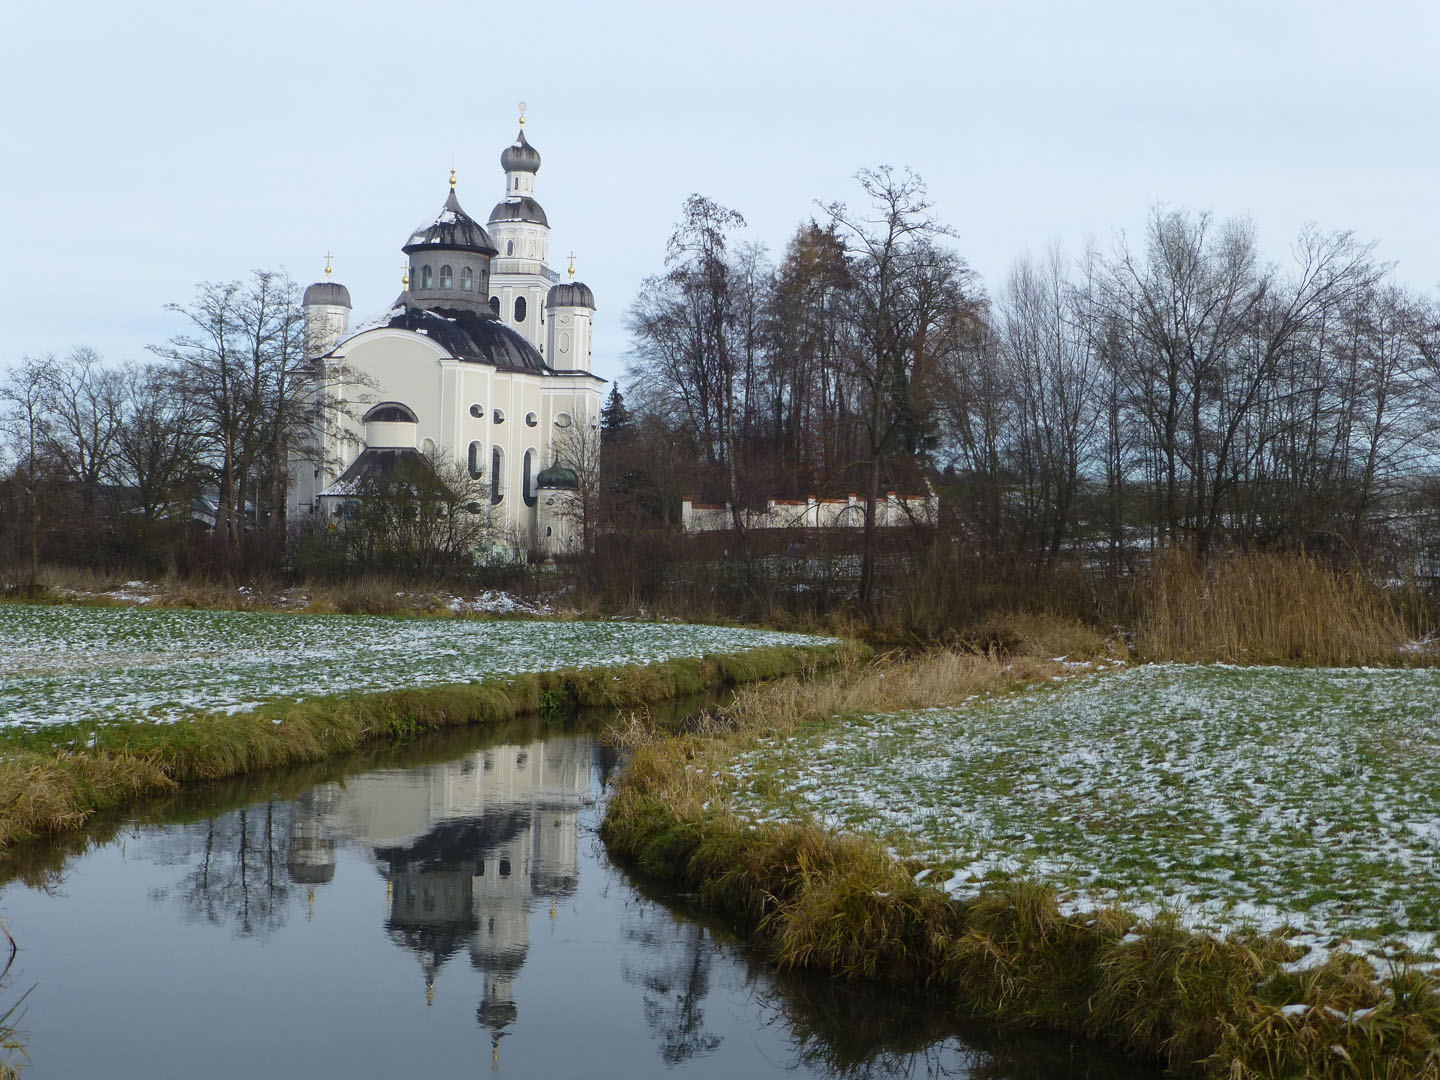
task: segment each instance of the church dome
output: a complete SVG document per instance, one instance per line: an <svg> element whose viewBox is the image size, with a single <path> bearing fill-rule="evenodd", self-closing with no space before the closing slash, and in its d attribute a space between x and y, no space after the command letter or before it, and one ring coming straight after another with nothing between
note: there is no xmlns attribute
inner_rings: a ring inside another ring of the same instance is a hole
<svg viewBox="0 0 1440 1080"><path fill-rule="evenodd" d="M578 489L578 475L575 470L557 462L540 472L535 479L537 489L553 489L574 490Z"/></svg>
<svg viewBox="0 0 1440 1080"><path fill-rule="evenodd" d="M328 281L311 284L305 291L303 295L302 306L323 305L342 306L348 308L352 307L350 295L347 288L340 284Z"/></svg>
<svg viewBox="0 0 1440 1080"><path fill-rule="evenodd" d="M336 307L350 308L350 290L334 281L318 281L305 291L305 296L301 303L301 307L308 307L312 304L332 304Z"/></svg>
<svg viewBox="0 0 1440 1080"><path fill-rule="evenodd" d="M563 307L582 307L594 310L596 306L593 293L589 287L581 282L572 281L555 285L548 292L545 304L547 310Z"/></svg>
<svg viewBox="0 0 1440 1080"><path fill-rule="evenodd" d="M441 212L431 224L419 226L402 249L406 255L429 249L461 250L491 256L498 253L490 236L485 229L462 209L452 187Z"/></svg>
<svg viewBox="0 0 1440 1080"><path fill-rule="evenodd" d="M522 172L537 173L540 167L540 154L527 142L523 129L518 134L516 143L502 151L500 160L503 170L507 172Z"/></svg>
<svg viewBox="0 0 1440 1080"><path fill-rule="evenodd" d="M548 228L548 220L544 211L533 197L524 196L514 199L507 199L495 205L488 222L492 225L500 223L514 221L540 224Z"/></svg>

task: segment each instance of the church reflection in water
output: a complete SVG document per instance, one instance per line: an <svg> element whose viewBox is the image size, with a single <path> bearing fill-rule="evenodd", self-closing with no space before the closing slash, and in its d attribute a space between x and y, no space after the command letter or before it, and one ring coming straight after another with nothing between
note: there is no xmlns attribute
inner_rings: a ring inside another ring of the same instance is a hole
<svg viewBox="0 0 1440 1080"><path fill-rule="evenodd" d="M511 984L527 957L530 912L536 901L548 901L553 916L555 902L575 892L578 876L578 828L581 809L593 803L591 771L596 749L589 736L555 737L522 745L496 745L444 764L367 774L315 788L297 804L291 832L288 868L292 882L312 886L328 882L334 876L337 844L367 848L386 883L388 908L385 928L392 940L418 955L429 998L439 969L463 951L483 977L483 996L477 1009L477 1021L490 1031L494 1048L517 1016Z"/></svg>

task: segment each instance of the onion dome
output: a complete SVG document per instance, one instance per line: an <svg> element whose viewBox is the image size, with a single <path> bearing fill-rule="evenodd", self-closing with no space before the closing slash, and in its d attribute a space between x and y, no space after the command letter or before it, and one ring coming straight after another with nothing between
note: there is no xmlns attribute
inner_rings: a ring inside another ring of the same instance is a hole
<svg viewBox="0 0 1440 1080"><path fill-rule="evenodd" d="M522 196L514 199L508 199L496 204L490 215L489 222L492 226L501 222L516 221L539 224L548 228L548 220L543 209L533 197Z"/></svg>
<svg viewBox="0 0 1440 1080"><path fill-rule="evenodd" d="M418 226L402 250L407 255L430 249L440 249L469 251L488 256L497 255L497 250L486 229L462 210L452 186L442 210L432 224Z"/></svg>
<svg viewBox="0 0 1440 1080"><path fill-rule="evenodd" d="M578 489L578 475L575 470L557 462L537 474L535 480L537 489L561 489L574 490Z"/></svg>
<svg viewBox="0 0 1440 1080"><path fill-rule="evenodd" d="M596 306L593 293L589 287L582 282L570 281L553 286L548 292L545 304L547 310L563 307L581 307L594 310Z"/></svg>
<svg viewBox="0 0 1440 1080"><path fill-rule="evenodd" d="M302 306L322 305L341 306L348 308L352 307L350 295L346 287L338 283L327 281L311 284L305 291L303 295Z"/></svg>
<svg viewBox="0 0 1440 1080"><path fill-rule="evenodd" d="M527 141L522 127L514 144L502 151L500 160L503 170L507 172L522 172L537 173L540 167L540 155Z"/></svg>

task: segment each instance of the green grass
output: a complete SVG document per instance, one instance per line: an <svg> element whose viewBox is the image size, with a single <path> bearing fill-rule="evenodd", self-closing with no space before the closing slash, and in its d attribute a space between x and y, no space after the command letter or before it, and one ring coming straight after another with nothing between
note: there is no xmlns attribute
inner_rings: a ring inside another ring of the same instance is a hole
<svg viewBox="0 0 1440 1080"><path fill-rule="evenodd" d="M836 663L840 646L764 647L728 654L673 658L652 664L573 668L500 677L465 684L432 686L389 692L272 700L248 712L188 714L178 721L159 724L130 719L100 726L71 723L0 731L0 851L23 840L78 828L94 817L176 789L179 785L240 775L261 769L326 760L369 745L404 743L426 732L466 724L499 724L547 708L553 717L572 707L637 707L699 693L714 687L766 679Z"/></svg>

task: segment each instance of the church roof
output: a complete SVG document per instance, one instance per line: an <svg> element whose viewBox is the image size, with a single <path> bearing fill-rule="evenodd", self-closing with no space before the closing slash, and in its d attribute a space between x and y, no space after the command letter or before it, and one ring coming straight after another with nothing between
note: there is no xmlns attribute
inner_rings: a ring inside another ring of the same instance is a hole
<svg viewBox="0 0 1440 1080"><path fill-rule="evenodd" d="M407 255L431 248L470 251L492 256L497 254L497 249L485 229L462 209L452 187L441 212L431 224L418 226L402 249Z"/></svg>
<svg viewBox="0 0 1440 1080"><path fill-rule="evenodd" d="M596 306L593 292L582 282L571 281L555 285L548 291L545 305L547 309L562 307L585 307L593 310Z"/></svg>
<svg viewBox="0 0 1440 1080"><path fill-rule="evenodd" d="M517 136L516 142L502 152L500 159L503 171L510 172L520 171L534 173L540 169L540 155L528 142L522 129Z"/></svg>
<svg viewBox="0 0 1440 1080"><path fill-rule="evenodd" d="M318 497L344 497L367 493L391 482L409 482L414 489L430 488L440 483L428 461L415 448L377 448L367 447L336 481L320 492Z"/></svg>
<svg viewBox="0 0 1440 1080"><path fill-rule="evenodd" d="M518 332L506 326L487 309L482 311L441 307L421 308L400 302L392 312L392 316L385 325L392 328L422 332L461 361L490 364L501 370L547 373L549 369L538 350Z"/></svg>
<svg viewBox="0 0 1440 1080"><path fill-rule="evenodd" d="M548 227L548 219L543 209L533 197L522 196L512 199L507 199L496 204L490 215L489 223L494 224L507 221L519 221L536 223Z"/></svg>

